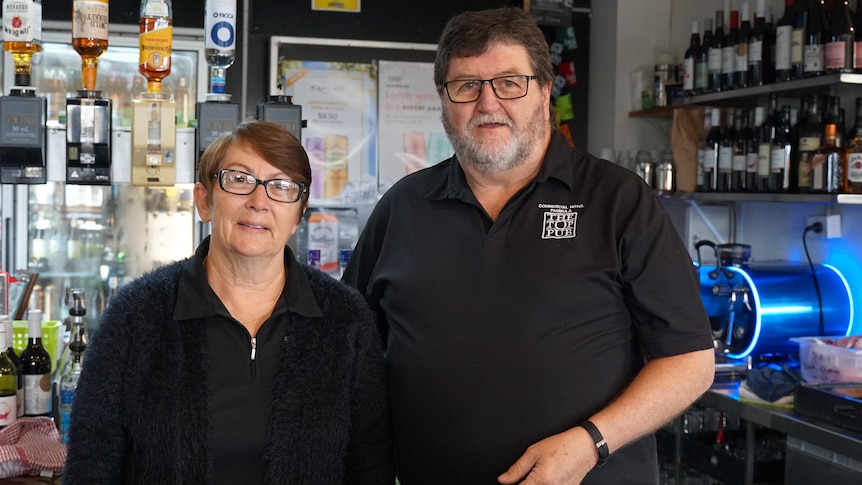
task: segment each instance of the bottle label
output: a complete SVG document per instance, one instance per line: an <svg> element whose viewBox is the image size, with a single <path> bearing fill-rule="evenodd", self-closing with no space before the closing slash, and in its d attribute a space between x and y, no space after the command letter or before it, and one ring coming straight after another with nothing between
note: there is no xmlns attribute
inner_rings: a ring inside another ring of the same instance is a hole
<svg viewBox="0 0 862 485"><path fill-rule="evenodd" d="M786 168L788 159L788 155L789 151L784 148L786 147L782 147L778 148L772 148L770 156L770 169L772 173L777 173Z"/></svg>
<svg viewBox="0 0 862 485"><path fill-rule="evenodd" d="M755 42L749 43L748 62L749 65L755 65L762 62L762 48L763 44L762 41L757 41Z"/></svg>
<svg viewBox="0 0 862 485"><path fill-rule="evenodd" d="M804 52L804 70L806 73L819 72L823 71L824 67L824 50L822 44L818 44L814 45L806 45Z"/></svg>
<svg viewBox="0 0 862 485"><path fill-rule="evenodd" d="M158 2L150 1L146 3L144 10L144 17L159 18L165 18L169 17L170 13L167 3L163 2Z"/></svg>
<svg viewBox="0 0 862 485"><path fill-rule="evenodd" d="M735 67L734 72L747 72L748 66L748 44L743 42L737 44L736 49Z"/></svg>
<svg viewBox="0 0 862 485"><path fill-rule="evenodd" d="M42 5L32 0L12 0L3 2L3 11L2 15L3 23L3 38L4 42L37 42L41 40L41 29Z"/></svg>
<svg viewBox="0 0 862 485"><path fill-rule="evenodd" d="M845 67L845 42L843 41L831 42L827 43L825 47L824 68L827 69L841 69Z"/></svg>
<svg viewBox="0 0 862 485"><path fill-rule="evenodd" d="M25 415L41 415L51 413L51 373L38 375L24 375Z"/></svg>
<svg viewBox="0 0 862 485"><path fill-rule="evenodd" d="M811 151L800 151L798 165L798 172L797 179L799 188L811 188L812 184L811 177L812 163L811 159L814 153Z"/></svg>
<svg viewBox="0 0 862 485"><path fill-rule="evenodd" d="M724 74L732 74L735 69L735 63L736 57L735 50L734 46L727 46L722 49L722 61L721 72Z"/></svg>
<svg viewBox="0 0 862 485"><path fill-rule="evenodd" d="M856 152L852 153L849 153L847 157L848 165L848 172L847 174L849 182L858 183L862 183L862 152Z"/></svg>
<svg viewBox="0 0 862 485"><path fill-rule="evenodd" d="M733 154L732 167L733 172L743 172L747 170L747 158L745 154L738 154L734 155Z"/></svg>
<svg viewBox="0 0 862 485"><path fill-rule="evenodd" d="M718 161L717 163L719 172L729 172L732 170L733 162L733 151L732 147L721 147L718 152Z"/></svg>
<svg viewBox="0 0 862 485"><path fill-rule="evenodd" d="M338 238L339 234L338 223L338 219L335 214L315 213L309 216L308 223L308 249L320 249L320 269L325 272L335 273L338 269Z"/></svg>
<svg viewBox="0 0 862 485"><path fill-rule="evenodd" d="M208 0L206 4L205 30L206 34L205 43L205 49L230 50L235 50L235 39L236 5L235 0Z"/></svg>
<svg viewBox="0 0 862 485"><path fill-rule="evenodd" d="M790 59L792 65L802 65L804 61L804 29L793 29L791 36Z"/></svg>
<svg viewBox="0 0 862 485"><path fill-rule="evenodd" d="M854 43L854 50L855 54L854 59L854 68L858 70L858 69L862 69L862 41L858 41ZM862 4L860 6L856 8L862 8ZM857 28L862 28L862 26L858 26Z"/></svg>
<svg viewBox="0 0 862 485"><path fill-rule="evenodd" d="M0 427L4 427L13 423L17 418L17 396L13 394L14 395L0 397Z"/></svg>
<svg viewBox="0 0 862 485"><path fill-rule="evenodd" d="M758 172L758 166L759 154L756 152L751 152L746 155L746 163L745 172L757 174Z"/></svg>
<svg viewBox="0 0 862 485"><path fill-rule="evenodd" d="M775 70L789 70L791 67L791 44L792 26L788 25L784 25L776 28L775 51Z"/></svg>
<svg viewBox="0 0 862 485"><path fill-rule="evenodd" d="M109 11L108 0L77 0L73 2L73 11L72 38L98 39L107 41L108 37Z"/></svg>
<svg viewBox="0 0 862 485"><path fill-rule="evenodd" d="M689 57L684 60L683 67L683 91L690 91L694 90L694 58Z"/></svg>
<svg viewBox="0 0 862 485"><path fill-rule="evenodd" d="M758 167L757 171L760 178L769 178L770 168L771 145L766 143L759 144L758 157Z"/></svg>
<svg viewBox="0 0 862 485"><path fill-rule="evenodd" d="M722 50L719 48L710 48L708 51L708 73L720 73L722 68Z"/></svg>
<svg viewBox="0 0 862 485"><path fill-rule="evenodd" d="M172 49L172 27L169 26L145 32L140 33L140 55L139 60L140 64L146 64L149 70L166 70L170 68L170 64Z"/></svg>

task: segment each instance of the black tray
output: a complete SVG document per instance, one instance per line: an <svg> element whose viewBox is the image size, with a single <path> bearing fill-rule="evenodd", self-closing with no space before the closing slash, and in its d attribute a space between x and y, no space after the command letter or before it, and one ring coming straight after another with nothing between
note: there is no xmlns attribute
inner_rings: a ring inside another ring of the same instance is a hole
<svg viewBox="0 0 862 485"><path fill-rule="evenodd" d="M794 399L794 412L858 432L862 432L862 383L830 383L810 384L806 383L796 387Z"/></svg>

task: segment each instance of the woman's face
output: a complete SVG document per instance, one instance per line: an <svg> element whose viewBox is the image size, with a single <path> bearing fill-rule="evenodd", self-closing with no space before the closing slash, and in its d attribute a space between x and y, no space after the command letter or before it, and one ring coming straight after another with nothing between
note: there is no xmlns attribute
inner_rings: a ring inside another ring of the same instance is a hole
<svg viewBox="0 0 862 485"><path fill-rule="evenodd" d="M238 195L225 192L216 181L209 202L206 190L200 182L196 184L194 194L199 215L204 222L212 222L212 234L210 252L216 251L229 256L256 257L281 257L288 240L295 232L303 214L301 201L286 203L273 200L267 196L264 186L258 185L250 195ZM235 144L227 149L221 168L247 172L259 180L286 179L290 177L253 151L244 146Z"/></svg>

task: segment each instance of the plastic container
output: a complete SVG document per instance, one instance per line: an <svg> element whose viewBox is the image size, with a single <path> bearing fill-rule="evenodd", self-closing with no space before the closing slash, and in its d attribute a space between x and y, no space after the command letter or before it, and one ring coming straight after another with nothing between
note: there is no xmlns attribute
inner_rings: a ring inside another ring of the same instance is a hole
<svg viewBox="0 0 862 485"><path fill-rule="evenodd" d="M42 345L48 352L52 360L52 370L57 369L58 357L62 354L63 343L61 333L63 326L61 321L55 321L47 320L42 322ZM28 331L28 322L24 320L15 320L13 323L14 336L13 334L13 349L20 355L27 346L29 336Z"/></svg>
<svg viewBox="0 0 862 485"><path fill-rule="evenodd" d="M840 337L802 337L791 339L799 343L800 367L801 375L804 380L810 383L837 382L862 382L862 351L837 346L823 342L822 338L839 339Z"/></svg>

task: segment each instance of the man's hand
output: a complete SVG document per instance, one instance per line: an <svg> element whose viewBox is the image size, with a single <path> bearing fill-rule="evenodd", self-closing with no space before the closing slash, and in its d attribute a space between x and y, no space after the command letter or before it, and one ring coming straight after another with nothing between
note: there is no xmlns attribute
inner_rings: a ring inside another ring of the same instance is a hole
<svg viewBox="0 0 862 485"><path fill-rule="evenodd" d="M580 483L588 472L594 467L598 460L598 453L592 440L586 430L576 427L542 440L528 447L524 454L503 474L497 478L500 483L506 485L514 484L531 485L567 485Z"/></svg>

